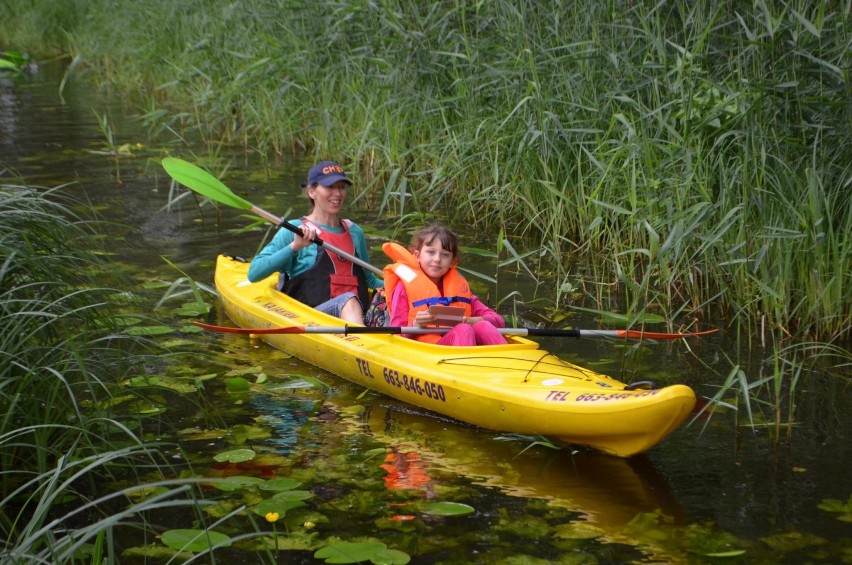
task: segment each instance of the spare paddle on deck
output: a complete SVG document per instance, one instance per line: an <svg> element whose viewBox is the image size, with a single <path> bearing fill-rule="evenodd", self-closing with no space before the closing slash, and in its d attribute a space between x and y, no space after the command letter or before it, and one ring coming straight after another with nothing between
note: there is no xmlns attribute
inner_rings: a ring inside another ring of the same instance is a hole
<svg viewBox="0 0 852 565"><path fill-rule="evenodd" d="M447 327L424 328L414 327L395 327L343 326L299 326L268 328L244 328L212 325L196 321L194 324L206 330L225 333L256 334L300 334L313 333L350 335L351 334L441 334L446 333L453 328ZM689 333L672 333L650 332L638 330L590 330L547 328L499 328L500 333L504 335L527 336L579 337L609 337L639 339L656 339L660 340L675 339L704 335L716 332L718 329Z"/></svg>
<svg viewBox="0 0 852 565"><path fill-rule="evenodd" d="M199 167L181 159L173 157L167 157L162 160L162 164L167 173L177 182L212 200L238 209L247 210L263 218L300 236L302 232L299 228L260 208L235 194L217 178ZM382 276L382 270L341 249L316 237L313 242L349 260L353 263Z"/></svg>

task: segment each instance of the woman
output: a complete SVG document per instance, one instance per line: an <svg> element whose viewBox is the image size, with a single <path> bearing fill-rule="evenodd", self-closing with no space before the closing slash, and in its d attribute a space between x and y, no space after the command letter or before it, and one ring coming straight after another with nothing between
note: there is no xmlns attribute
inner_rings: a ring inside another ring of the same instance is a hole
<svg viewBox="0 0 852 565"><path fill-rule="evenodd" d="M280 273L279 289L292 297L321 311L353 323L364 324L364 311L369 304L369 289L382 287L384 282L374 274L312 242L318 238L369 263L367 244L362 229L351 221L338 217L352 182L338 164L324 160L311 168L304 189L312 205L310 214L290 222L301 229L301 236L282 228L251 262L248 274L249 281L257 282L276 272Z"/></svg>

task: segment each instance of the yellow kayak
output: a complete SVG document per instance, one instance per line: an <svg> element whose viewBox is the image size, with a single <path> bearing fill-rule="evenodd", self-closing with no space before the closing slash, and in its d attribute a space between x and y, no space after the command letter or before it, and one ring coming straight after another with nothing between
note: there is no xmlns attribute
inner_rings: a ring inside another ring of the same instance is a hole
<svg viewBox="0 0 852 565"><path fill-rule="evenodd" d="M303 360L350 381L418 407L491 430L528 435L540 435L561 443L588 446L623 458L648 450L674 431L689 414L696 401L693 389L681 384L650 390L626 390L625 383L564 361L539 347L537 343L518 336L507 336L508 345L465 347L449 347L418 342L398 335L384 334L303 333L295 334L262 334L263 340ZM340 327L342 320L323 314L275 290L277 276L252 284L247 279L248 263L219 255L214 282L228 316L241 328L274 328L298 326Z"/></svg>

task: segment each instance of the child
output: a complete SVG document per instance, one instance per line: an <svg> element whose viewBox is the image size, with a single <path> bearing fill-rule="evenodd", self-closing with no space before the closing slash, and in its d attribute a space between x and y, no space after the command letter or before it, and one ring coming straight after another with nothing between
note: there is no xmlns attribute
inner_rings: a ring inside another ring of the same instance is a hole
<svg viewBox="0 0 852 565"><path fill-rule="evenodd" d="M433 224L418 231L414 236L409 251L394 243L385 243L383 249L388 256L397 262L384 268L385 292L390 298L391 326L414 326L422 328L436 324L436 316L428 311L429 306L437 304L444 305L463 306L465 310L462 321L445 334L423 334L405 336L425 342L456 346L491 345L504 344L508 342L497 329L505 327L504 319L472 294L468 283L456 268L459 251L458 236L448 228L440 224Z"/></svg>

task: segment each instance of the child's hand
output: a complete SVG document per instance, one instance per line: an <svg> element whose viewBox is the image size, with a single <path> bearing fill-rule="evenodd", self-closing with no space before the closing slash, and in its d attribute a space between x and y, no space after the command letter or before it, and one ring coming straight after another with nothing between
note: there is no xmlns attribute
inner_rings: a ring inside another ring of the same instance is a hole
<svg viewBox="0 0 852 565"><path fill-rule="evenodd" d="M425 309L417 312L414 322L414 326L421 328L425 327L429 325L435 324L436 320L436 316Z"/></svg>
<svg viewBox="0 0 852 565"><path fill-rule="evenodd" d="M476 317L464 317L462 321L465 323L472 325L477 323L483 320L484 318L480 316Z"/></svg>

